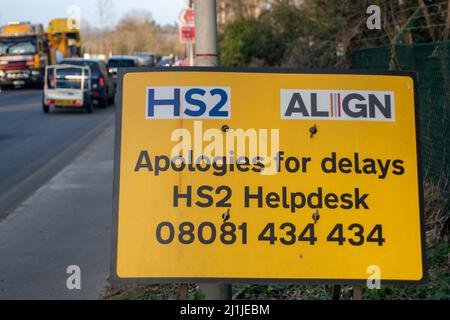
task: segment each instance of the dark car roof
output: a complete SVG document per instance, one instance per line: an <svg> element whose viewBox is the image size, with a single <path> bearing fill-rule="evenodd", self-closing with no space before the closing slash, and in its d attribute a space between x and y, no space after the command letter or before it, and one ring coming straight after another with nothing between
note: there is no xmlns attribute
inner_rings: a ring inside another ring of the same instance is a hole
<svg viewBox="0 0 450 320"><path fill-rule="evenodd" d="M83 61L88 62L92 62L99 63L103 61L99 59L93 59L77 58L65 58L60 62L76 61L85 62Z"/></svg>
<svg viewBox="0 0 450 320"><path fill-rule="evenodd" d="M102 67L103 61L98 59L93 59L73 58L66 58L62 60L57 64L69 64L78 65L89 66L91 70L91 74L94 75L102 74ZM105 67L106 69L106 65L105 63Z"/></svg>
<svg viewBox="0 0 450 320"><path fill-rule="evenodd" d="M135 60L138 58L135 56L128 56L125 55L121 56L113 56L108 59L109 60Z"/></svg>

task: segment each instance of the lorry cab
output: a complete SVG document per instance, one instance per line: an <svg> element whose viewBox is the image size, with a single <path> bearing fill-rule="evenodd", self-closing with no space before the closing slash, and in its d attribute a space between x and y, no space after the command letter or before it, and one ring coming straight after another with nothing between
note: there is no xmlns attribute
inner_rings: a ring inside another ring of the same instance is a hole
<svg viewBox="0 0 450 320"><path fill-rule="evenodd" d="M48 62L47 52L48 48L43 26L40 24L32 24L28 22L11 22L6 26L0 27L0 86L21 86L26 85L41 86L45 69Z"/></svg>

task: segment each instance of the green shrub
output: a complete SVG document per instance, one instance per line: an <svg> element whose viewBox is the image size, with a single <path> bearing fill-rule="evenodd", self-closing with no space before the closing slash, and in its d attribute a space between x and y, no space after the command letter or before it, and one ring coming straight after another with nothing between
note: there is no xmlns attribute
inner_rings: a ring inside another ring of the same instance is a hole
<svg viewBox="0 0 450 320"><path fill-rule="evenodd" d="M254 60L263 60L265 65L272 66L278 64L283 55L283 48L280 41L276 38L270 26L254 19L245 19L228 25L220 37L220 61L222 66L245 66L249 64Z"/></svg>

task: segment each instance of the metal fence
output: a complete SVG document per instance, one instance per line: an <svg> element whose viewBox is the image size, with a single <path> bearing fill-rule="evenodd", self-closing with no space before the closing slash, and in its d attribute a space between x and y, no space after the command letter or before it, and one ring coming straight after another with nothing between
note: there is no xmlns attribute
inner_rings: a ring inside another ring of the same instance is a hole
<svg viewBox="0 0 450 320"><path fill-rule="evenodd" d="M450 51L450 41L407 45L396 45L393 49L389 46L383 46L356 50L352 52L352 69L389 69L414 71L418 72L419 107L421 134L422 156L425 177L444 186L446 193L449 179L450 157Z"/></svg>

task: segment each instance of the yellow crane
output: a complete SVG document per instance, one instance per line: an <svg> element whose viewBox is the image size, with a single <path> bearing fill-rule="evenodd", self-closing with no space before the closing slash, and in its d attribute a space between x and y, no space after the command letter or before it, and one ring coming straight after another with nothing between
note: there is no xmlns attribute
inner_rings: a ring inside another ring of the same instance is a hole
<svg viewBox="0 0 450 320"><path fill-rule="evenodd" d="M47 30L47 36L49 47L49 52L50 64L54 64L58 62L59 58L74 57L81 56L81 43L79 26L75 19L64 18L50 20Z"/></svg>

